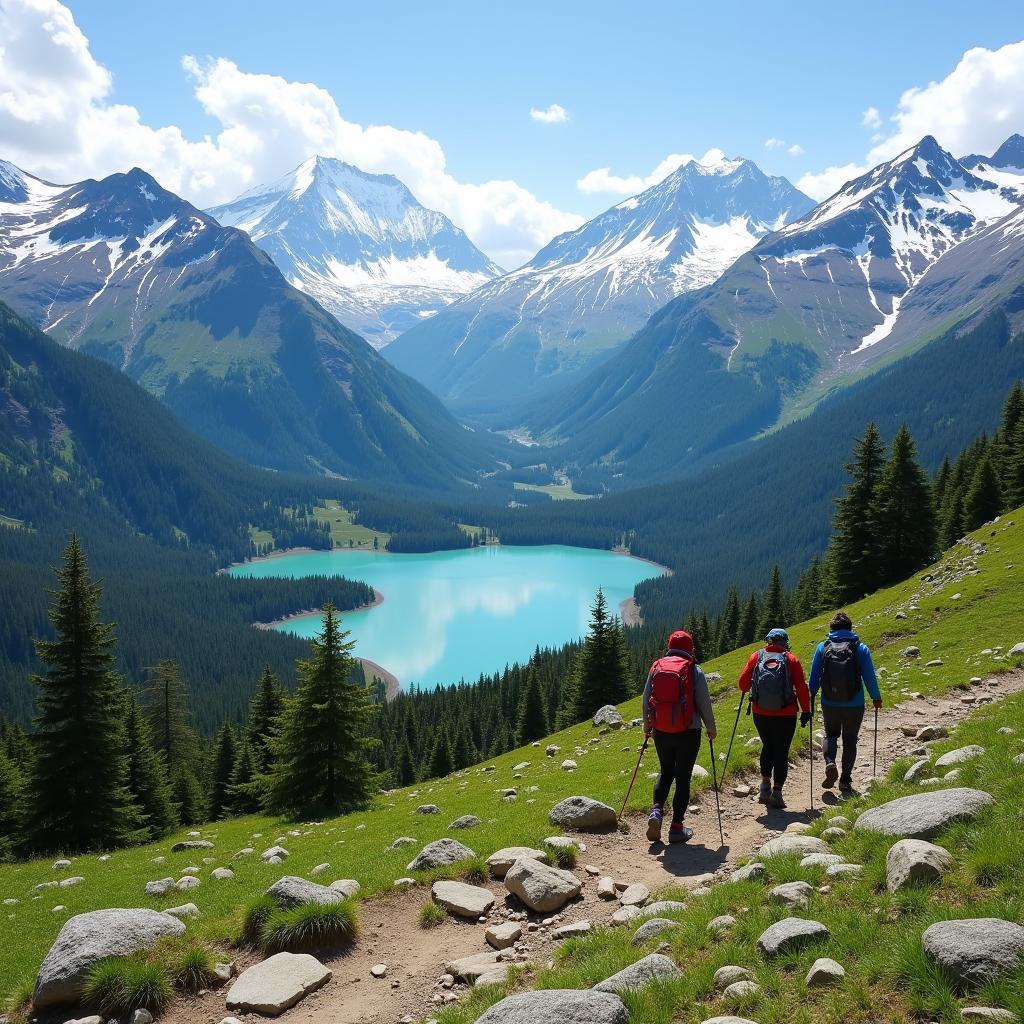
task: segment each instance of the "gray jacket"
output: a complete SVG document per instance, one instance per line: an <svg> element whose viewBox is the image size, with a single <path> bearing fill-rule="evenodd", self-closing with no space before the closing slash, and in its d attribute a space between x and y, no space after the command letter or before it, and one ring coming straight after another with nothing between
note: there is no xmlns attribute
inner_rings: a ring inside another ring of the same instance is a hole
<svg viewBox="0 0 1024 1024"><path fill-rule="evenodd" d="M693 670L693 683L695 710L690 728L699 730L703 724L709 728L716 729L713 707L707 681L701 668L694 661ZM643 691L642 708L645 728L649 728L651 723L651 711L649 705L653 672L649 672ZM689 657L687 652L669 650L668 655Z"/></svg>

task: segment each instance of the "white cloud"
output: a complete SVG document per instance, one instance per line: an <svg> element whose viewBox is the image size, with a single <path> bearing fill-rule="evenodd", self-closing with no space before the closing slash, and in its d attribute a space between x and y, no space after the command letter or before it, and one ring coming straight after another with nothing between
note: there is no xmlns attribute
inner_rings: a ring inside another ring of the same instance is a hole
<svg viewBox="0 0 1024 1024"><path fill-rule="evenodd" d="M545 109L532 107L529 112L531 118L542 123L551 124L564 123L570 119L569 112L559 104L553 103Z"/></svg>
<svg viewBox="0 0 1024 1024"><path fill-rule="evenodd" d="M954 69L943 79L907 89L899 98L895 112L889 120L894 128L872 136L873 145L863 161L828 167L817 173L804 175L797 185L815 199L825 198L848 180L914 146L926 135L934 135L942 146L958 156L974 153L991 153L1011 134L1024 129L1024 40L994 50L978 47L966 51ZM878 108L870 107L862 115L862 125L877 132L884 123Z"/></svg>
<svg viewBox="0 0 1024 1024"><path fill-rule="evenodd" d="M790 156L797 157L803 155L804 151L803 147L798 144L792 144L787 148L787 152Z"/></svg>
<svg viewBox="0 0 1024 1024"><path fill-rule="evenodd" d="M784 147L786 144L784 140L774 137L770 137L765 140L764 144L765 148L772 150Z"/></svg>
<svg viewBox="0 0 1024 1024"><path fill-rule="evenodd" d="M882 124L880 113L877 107L873 106L869 106L862 114L861 121L861 125L872 130L877 130Z"/></svg>
<svg viewBox="0 0 1024 1024"><path fill-rule="evenodd" d="M278 177L313 154L336 156L372 172L388 172L400 177L426 206L445 212L500 264L511 268L527 260L555 234L578 226L583 219L541 200L511 179L471 183L459 181L447 170L444 150L438 141L422 133L384 125L363 126L345 119L332 95L316 84L289 81L278 76L246 72L227 59L200 61L188 56L181 62L202 108L221 126L215 135L189 140L177 126L153 127L144 123L136 107L108 102L112 76L95 58L69 10L56 0L4 0L0 5L0 130L4 156L29 171L62 183L142 166L167 187L203 208L229 199L251 186Z"/></svg>
<svg viewBox="0 0 1024 1024"><path fill-rule="evenodd" d="M672 154L663 159L650 174L643 176L636 175L624 177L612 174L610 168L599 168L589 172L577 181L577 189L588 194L606 193L618 195L634 195L658 183L681 166L694 160L706 164L714 164L726 158L722 149L710 148L701 158L690 154Z"/></svg>

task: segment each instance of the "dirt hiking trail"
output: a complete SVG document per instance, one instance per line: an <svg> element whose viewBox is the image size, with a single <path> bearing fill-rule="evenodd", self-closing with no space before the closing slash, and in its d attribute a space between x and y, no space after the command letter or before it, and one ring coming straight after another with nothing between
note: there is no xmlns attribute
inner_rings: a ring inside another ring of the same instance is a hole
<svg viewBox="0 0 1024 1024"><path fill-rule="evenodd" d="M559 942L550 935L557 926L583 920L605 924L620 903L597 898L597 877L610 874L619 883L643 882L655 893L670 888L691 888L710 882L709 875L726 876L741 859L748 858L769 838L794 822L808 822L842 801L837 792L820 789L820 758L815 764L815 811L811 813L808 764L805 756L796 761L785 790L787 809L771 810L755 802L759 775L731 778L720 796L725 846L720 848L713 791L707 790L686 819L696 834L689 844L668 847L646 841L644 815L628 814L629 833L580 834L584 847L574 874L584 883L581 896L564 907L553 924L543 926L546 915L530 913L523 923L523 960L538 967L547 964ZM487 925L448 918L438 927L426 931L418 925L418 912L430 890L419 888L367 900L360 904L361 935L354 948L343 955L324 959L333 972L331 982L276 1019L295 1024L317 1021L334 1024L406 1024L430 1016L468 990L462 982L444 988L445 962L491 949L483 938ZM939 697L919 697L885 709L878 716L878 775L885 775L892 763L922 744L903 734L903 727L939 724L951 729L979 705L1024 690L1024 673L1018 670ZM225 987L197 997L177 1000L163 1019L169 1024L219 1024L225 1017ZM862 729L854 778L855 789L861 790L872 776L873 712L869 705ZM499 881L486 884L498 898L487 924L503 922L509 910L522 910ZM724 753L733 719L719 703L719 746ZM656 766L646 754L636 787L650 788L646 774ZM381 963L389 966L385 978L372 977L370 968ZM623 794L584 794L616 804ZM234 959L239 971L251 964L252 958L241 954ZM732 790L743 783L751 785L752 795L738 796ZM266 1018L237 1014L246 1024Z"/></svg>

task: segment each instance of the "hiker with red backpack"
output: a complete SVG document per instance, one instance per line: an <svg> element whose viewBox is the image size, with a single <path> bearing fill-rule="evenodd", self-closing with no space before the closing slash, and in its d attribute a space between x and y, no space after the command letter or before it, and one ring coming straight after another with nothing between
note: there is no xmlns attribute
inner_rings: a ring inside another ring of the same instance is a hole
<svg viewBox="0 0 1024 1024"><path fill-rule="evenodd" d="M652 664L644 687L642 702L645 734L648 738L653 734L655 747L660 763L660 774L655 786L653 804L648 820L647 837L652 842L661 842L664 807L674 781L673 811L668 843L686 843L694 833L682 823L689 801L692 772L702 743L702 722L712 742L717 734L709 688L703 672L696 662L692 636L680 629L669 636L667 653Z"/></svg>
<svg viewBox="0 0 1024 1024"><path fill-rule="evenodd" d="M876 712L882 707L882 699L870 651L854 632L851 619L845 612L838 612L832 618L827 638L816 649L811 667L810 690L812 701L820 690L825 732L823 748L825 769L822 787L831 789L838 779L840 792L852 794L852 771L856 761L857 742L865 710L865 687L870 695ZM835 764L840 737L842 741L841 773Z"/></svg>
<svg viewBox="0 0 1024 1024"><path fill-rule="evenodd" d="M766 635L764 647L751 655L738 680L741 693L750 693L750 709L761 742L760 767L762 778L758 799L759 803L778 809L787 807L782 792L789 771L789 752L795 733L799 705L801 727L811 722L810 698L801 663L791 651L787 631L781 628L773 628Z"/></svg>

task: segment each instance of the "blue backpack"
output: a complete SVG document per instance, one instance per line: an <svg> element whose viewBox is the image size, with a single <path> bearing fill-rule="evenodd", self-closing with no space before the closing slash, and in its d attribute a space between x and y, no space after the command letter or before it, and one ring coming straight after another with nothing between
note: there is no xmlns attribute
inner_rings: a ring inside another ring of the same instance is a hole
<svg viewBox="0 0 1024 1024"><path fill-rule="evenodd" d="M768 711L778 711L792 704L795 698L794 692L789 679L787 656L785 652L778 652L762 649L758 655L758 663L753 675L751 690L752 700L762 709Z"/></svg>

